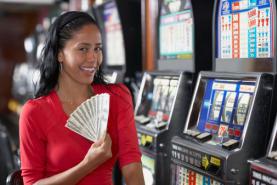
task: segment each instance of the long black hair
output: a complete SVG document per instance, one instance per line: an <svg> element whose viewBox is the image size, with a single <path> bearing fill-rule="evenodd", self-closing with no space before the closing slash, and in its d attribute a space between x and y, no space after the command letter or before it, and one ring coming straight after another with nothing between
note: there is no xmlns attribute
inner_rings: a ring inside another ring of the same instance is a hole
<svg viewBox="0 0 277 185"><path fill-rule="evenodd" d="M91 24L96 25L99 29L99 27L95 20L88 14L84 12L74 11L69 11L59 16L50 27L46 38L45 45L42 51L42 58L41 62L39 66L40 72L40 80L37 89L35 93L35 98L46 95L56 86L58 82L59 72L59 68L58 55L59 51L63 49L67 41L73 37L74 32L80 30L84 25ZM99 69L95 75L93 83L103 84L107 84L104 79L104 75L100 64Z"/></svg>

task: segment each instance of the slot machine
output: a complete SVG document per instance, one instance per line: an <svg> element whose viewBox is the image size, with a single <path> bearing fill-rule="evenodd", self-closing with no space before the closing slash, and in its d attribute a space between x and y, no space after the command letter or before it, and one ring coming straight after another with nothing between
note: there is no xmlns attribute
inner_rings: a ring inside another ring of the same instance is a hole
<svg viewBox="0 0 277 185"><path fill-rule="evenodd" d="M124 82L126 79L135 78L136 72L140 72L142 67L141 58L141 35L140 12L140 1L136 0L121 1L119 0L106 0L104 1L96 1L94 7L93 5L92 11L99 25L102 36L103 43L103 71L105 72L107 80L111 83Z"/></svg>
<svg viewBox="0 0 277 185"><path fill-rule="evenodd" d="M141 102L136 104L135 115L136 124L140 148L142 153L143 172L146 184L152 185L157 184L167 184L168 179L165 175L168 168L164 159L167 146L166 145L168 139L172 133L171 129L174 129L172 122L180 119L182 117L179 115L188 110L184 110L186 103L188 106L188 99L183 98L191 96L191 74L177 73L169 73L165 74L160 72L153 72L151 73L145 73L143 77L138 100ZM179 131L176 127L174 131Z"/></svg>
<svg viewBox="0 0 277 185"><path fill-rule="evenodd" d="M132 95L133 101L135 101L138 93L138 86L136 83L138 77L142 70L141 53L141 41L140 0L105 0L101 1L96 0L95 4L92 8L92 12L100 28L103 45L103 70L105 75L105 79L110 83L124 83L130 91ZM114 183L118 185L124 183L120 170L116 163L113 173L113 177Z"/></svg>
<svg viewBox="0 0 277 185"><path fill-rule="evenodd" d="M174 185L197 184L209 184L214 185L225 184L247 184L249 180L249 166L248 159L256 159L263 156L266 150L266 146L268 141L268 134L272 127L273 121L271 112L273 112L271 103L274 97L274 90L275 86L274 77L274 72L276 72L276 44L275 17L276 13L274 1L253 1L224 0L220 1L216 1L214 7L214 26L213 45L214 51L213 64L213 71L204 71L199 74L194 91L192 100L182 134L173 137L171 141L170 158L170 184Z"/></svg>
<svg viewBox="0 0 277 185"><path fill-rule="evenodd" d="M267 151L267 152L265 156L257 160L251 160L250 177L250 184L254 185L258 184L271 185L277 184L277 118L275 121L274 128L272 132L271 137Z"/></svg>
<svg viewBox="0 0 277 185"><path fill-rule="evenodd" d="M142 161L144 178L147 185L169 185L169 162L167 153L170 139L174 134L180 132L180 123L185 121L184 117L188 111L194 80L194 75L201 70L211 68L211 62L207 62L203 59L212 58L210 50L211 41L210 37L203 38L207 42L201 43L203 34L210 35L212 34L208 15L212 15L212 5L208 0L205 4L207 9L199 11L199 3L194 4L189 0L177 0L175 1L161 1L159 7L158 25L157 29L158 35L157 41L158 49L158 55L157 59L158 67L158 71L148 72L144 73L140 88L139 95L137 99L135 110L135 119L140 148L142 153ZM202 13L207 16L198 16ZM205 48L204 53L201 47Z"/></svg>
<svg viewBox="0 0 277 185"><path fill-rule="evenodd" d="M21 108L26 101L34 96L35 88L34 84L38 83L39 77L39 71L37 68L38 64L36 56L37 51L39 31L36 29L33 33L24 40L24 50L25 48L27 58L25 62L16 65L13 72L12 90L12 94L13 98L9 100L9 109L13 112L14 112L18 117L20 112Z"/></svg>

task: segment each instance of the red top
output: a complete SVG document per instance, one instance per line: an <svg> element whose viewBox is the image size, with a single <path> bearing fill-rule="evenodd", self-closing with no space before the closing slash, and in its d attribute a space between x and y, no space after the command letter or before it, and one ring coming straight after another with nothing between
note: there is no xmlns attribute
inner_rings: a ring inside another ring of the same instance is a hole
<svg viewBox="0 0 277 185"><path fill-rule="evenodd" d="M79 135L65 127L68 116L63 110L58 96L54 90L49 95L28 101L24 106L20 118L20 150L22 174L25 185L32 184L40 179L62 172L78 164L85 156L91 146L92 142ZM118 158L120 168L128 164L141 161L141 154L139 150L134 119L133 109L131 97L127 88L122 85L93 85L93 90L96 94L103 93L110 93L110 108L108 122L108 132L112 140L112 149L113 157L104 163L80 181L78 185L112 185L112 170L115 162Z"/></svg>

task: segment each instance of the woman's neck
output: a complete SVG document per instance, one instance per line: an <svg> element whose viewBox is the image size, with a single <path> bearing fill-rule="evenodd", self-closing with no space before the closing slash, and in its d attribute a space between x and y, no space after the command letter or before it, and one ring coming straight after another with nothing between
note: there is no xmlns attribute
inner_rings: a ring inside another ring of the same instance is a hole
<svg viewBox="0 0 277 185"><path fill-rule="evenodd" d="M76 82L75 82L71 79L67 79L60 76L56 88L57 93L60 99L63 103L67 103L73 105L78 105L82 103L84 101L89 98L93 95L92 88L90 84L83 84Z"/></svg>

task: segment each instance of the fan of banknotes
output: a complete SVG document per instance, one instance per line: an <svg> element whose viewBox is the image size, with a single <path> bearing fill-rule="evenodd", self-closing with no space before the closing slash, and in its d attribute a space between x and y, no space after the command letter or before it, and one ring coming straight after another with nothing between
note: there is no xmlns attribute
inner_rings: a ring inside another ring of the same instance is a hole
<svg viewBox="0 0 277 185"><path fill-rule="evenodd" d="M109 94L105 93L104 93L92 97L84 102L79 106L71 113L69 118L65 126L71 130L90 140L94 142L96 141L106 132L109 112L109 104L110 98Z"/></svg>

